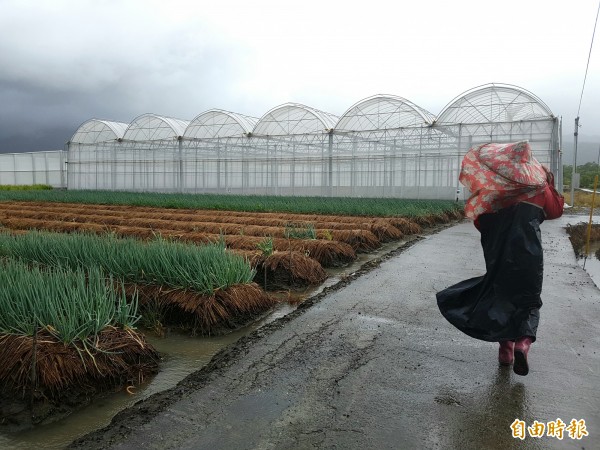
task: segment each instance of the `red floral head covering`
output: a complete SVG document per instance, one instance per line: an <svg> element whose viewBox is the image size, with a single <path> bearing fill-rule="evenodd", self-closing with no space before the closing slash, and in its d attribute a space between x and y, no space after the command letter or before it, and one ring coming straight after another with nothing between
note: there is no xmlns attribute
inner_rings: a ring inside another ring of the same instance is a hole
<svg viewBox="0 0 600 450"><path fill-rule="evenodd" d="M469 189L472 194L465 204L465 213L468 218L475 219L481 214L493 212L513 204L533 197L540 193L547 183L547 172L532 154L530 146L526 140L521 142L504 144L491 143L479 145L470 149L463 159L459 181Z"/></svg>

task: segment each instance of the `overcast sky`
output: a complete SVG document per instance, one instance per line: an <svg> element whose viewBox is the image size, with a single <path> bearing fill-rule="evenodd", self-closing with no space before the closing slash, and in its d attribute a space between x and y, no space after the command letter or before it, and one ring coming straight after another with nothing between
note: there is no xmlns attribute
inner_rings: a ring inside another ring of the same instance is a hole
<svg viewBox="0 0 600 450"><path fill-rule="evenodd" d="M82 123L91 118L128 122L147 112L189 120L213 107L259 117L280 103L298 102L339 115L357 101L375 94L397 94L437 115L448 102L468 89L491 82L515 84L539 96L557 116L562 116L565 141L572 137L599 0L506 0L499 2L478 0L378 1L355 2L345 1L223 0L201 1L167 0L63 0L0 0L0 152L60 149ZM592 53L580 114L582 140L600 142L600 29Z"/></svg>

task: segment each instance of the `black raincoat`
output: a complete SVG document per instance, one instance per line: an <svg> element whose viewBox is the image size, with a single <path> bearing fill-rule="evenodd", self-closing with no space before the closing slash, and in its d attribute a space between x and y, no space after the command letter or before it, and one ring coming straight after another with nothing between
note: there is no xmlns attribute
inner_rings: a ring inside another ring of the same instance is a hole
<svg viewBox="0 0 600 450"><path fill-rule="evenodd" d="M539 310L542 305L541 295L543 276L543 257L540 230L539 226L544 220L544 210L537 205L521 202L492 213L479 215L479 227L486 265L486 275L463 281L437 293L437 300L440 311L449 322L468 335L478 339L494 342L516 339L523 336L530 336L535 340L539 319Z"/></svg>

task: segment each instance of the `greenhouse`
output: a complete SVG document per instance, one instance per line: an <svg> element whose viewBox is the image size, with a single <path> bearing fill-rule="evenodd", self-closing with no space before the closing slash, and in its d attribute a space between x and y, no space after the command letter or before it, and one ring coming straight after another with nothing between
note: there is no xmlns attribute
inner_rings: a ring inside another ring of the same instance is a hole
<svg viewBox="0 0 600 450"><path fill-rule="evenodd" d="M59 188L66 187L66 166L67 152L60 150L19 153L8 153L0 154L0 185L32 185L41 184Z"/></svg>
<svg viewBox="0 0 600 450"><path fill-rule="evenodd" d="M504 84L489 84L474 88L456 97L436 116L408 100L395 95L376 95L357 102L339 116L297 103L287 103L273 108L259 118L217 109L205 111L190 121L150 114L139 116L129 124L92 119L82 124L68 143L68 189L78 189L205 193L265 194L274 195L381 197L436 199L453 199L464 196L458 181L461 160L470 147L478 143L529 140L537 160L547 165L557 174L557 185L562 183L560 152L560 121L538 97L522 88Z"/></svg>

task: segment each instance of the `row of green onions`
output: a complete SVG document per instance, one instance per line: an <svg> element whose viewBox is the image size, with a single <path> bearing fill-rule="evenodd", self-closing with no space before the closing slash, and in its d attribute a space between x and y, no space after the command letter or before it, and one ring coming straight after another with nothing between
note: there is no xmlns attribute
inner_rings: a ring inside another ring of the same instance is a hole
<svg viewBox="0 0 600 450"><path fill-rule="evenodd" d="M28 191L51 190L54 188L50 185L38 184L31 185L0 185L0 191Z"/></svg>
<svg viewBox="0 0 600 450"><path fill-rule="evenodd" d="M0 334L10 334L32 336L36 330L45 329L61 341L68 344L76 340L83 340L96 335L108 326L114 326L124 328L133 327L139 318L137 314L137 298L126 301L123 287L115 289L112 277L107 277L99 268L76 269L72 270L58 267L50 268L4 258L0 263Z"/></svg>
<svg viewBox="0 0 600 450"><path fill-rule="evenodd" d="M182 194L144 193L104 191L50 190L46 191L0 191L0 201L20 200L25 201L42 201L141 206L165 208L207 209L264 212L276 212L367 216L392 217L400 216L409 217L441 213L463 208L463 204L448 200L418 200L387 198L309 197L201 194Z"/></svg>
<svg viewBox="0 0 600 450"><path fill-rule="evenodd" d="M34 262L51 267L63 267L73 269L99 267L101 271L127 283L160 285L180 289L188 289L203 294L211 294L218 289L224 289L232 285L249 283L253 280L255 273L245 258L227 251L223 242L200 246L168 241L161 239L145 242L130 238L119 238L113 235L67 234L32 231L22 235L12 235L8 233L0 233L0 255L28 262Z"/></svg>

